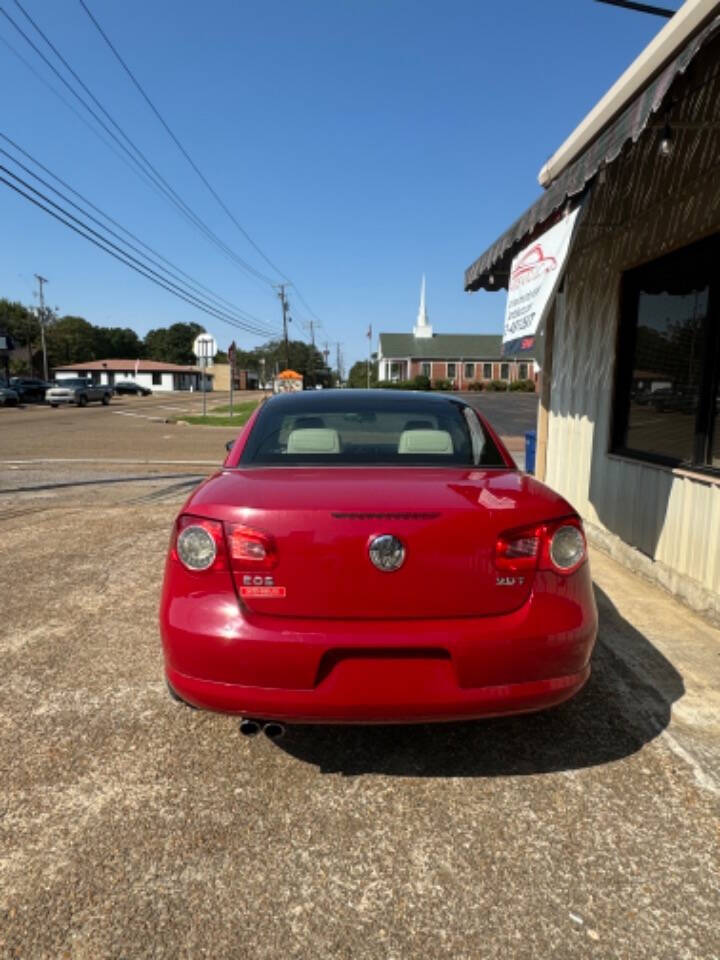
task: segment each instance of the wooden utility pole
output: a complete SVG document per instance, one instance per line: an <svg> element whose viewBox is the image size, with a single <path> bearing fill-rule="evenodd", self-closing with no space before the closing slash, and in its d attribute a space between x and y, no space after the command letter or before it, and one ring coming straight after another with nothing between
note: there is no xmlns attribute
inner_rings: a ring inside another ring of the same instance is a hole
<svg viewBox="0 0 720 960"><path fill-rule="evenodd" d="M336 365L338 377L338 385L342 382L343 378L342 361L341 343L337 341L336 346Z"/></svg>
<svg viewBox="0 0 720 960"><path fill-rule="evenodd" d="M290 366L288 331L288 319L287 314L288 306L288 302L285 295L286 284L279 284L279 291L278 295L281 301L283 322L283 335L285 351L285 364L288 370Z"/></svg>

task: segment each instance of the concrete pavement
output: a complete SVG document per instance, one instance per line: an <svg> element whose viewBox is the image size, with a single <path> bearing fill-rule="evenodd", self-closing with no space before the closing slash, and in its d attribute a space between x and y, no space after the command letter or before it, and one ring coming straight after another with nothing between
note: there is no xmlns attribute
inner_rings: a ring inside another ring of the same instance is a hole
<svg viewBox="0 0 720 960"><path fill-rule="evenodd" d="M130 417L102 408L0 412L0 584L0 958L240 958L254 960L325 957L370 960L580 957L676 960L720 959L720 632L597 551L592 558L601 625L590 683L577 699L545 714L475 723L399 728L295 728L279 743L240 737L237 720L178 707L166 694L157 627L158 596L171 521L189 490L223 458L226 430L174 426L154 419L160 399L117 406L144 416Z"/></svg>
<svg viewBox="0 0 720 960"><path fill-rule="evenodd" d="M593 557L602 627L590 685L577 699L546 714L476 723L400 728L297 728L279 743L241 738L236 720L178 707L165 693L156 619L159 586L171 520L183 496L178 480L158 478L115 484L0 495L4 596L0 650L0 956L10 958L231 957L254 958L493 958L582 957L677 960L720 957L719 711L720 633L597 552Z"/></svg>

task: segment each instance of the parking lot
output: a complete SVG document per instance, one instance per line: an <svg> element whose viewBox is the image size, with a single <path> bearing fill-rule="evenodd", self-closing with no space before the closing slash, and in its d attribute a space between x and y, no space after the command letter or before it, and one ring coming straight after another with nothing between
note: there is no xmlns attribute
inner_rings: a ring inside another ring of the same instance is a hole
<svg viewBox="0 0 720 960"><path fill-rule="evenodd" d="M44 404L29 404L25 407L0 409L0 461L38 460L43 458L55 460L124 461L135 463L166 460L205 461L209 468L224 458L224 443L238 432L232 427L194 429L174 422L186 415L202 414L203 395L195 393L169 393L147 397L115 396L108 407L95 403L83 408L69 406L52 409ZM207 395L208 408L229 402L227 392ZM238 403L261 397L258 393L235 393Z"/></svg>
<svg viewBox="0 0 720 960"><path fill-rule="evenodd" d="M601 625L591 682L576 700L543 714L474 723L394 728L295 728L281 741L240 737L237 720L180 707L166 695L156 621L163 562L172 520L189 489L221 460L234 428L199 428L164 422L202 404L201 396L114 399L109 408L0 410L0 515L3 598L0 652L0 956L11 958L187 957L298 958L585 958L720 958L720 633L653 586L643 583L597 551L592 558ZM489 396L506 436L519 438L529 415Z"/></svg>

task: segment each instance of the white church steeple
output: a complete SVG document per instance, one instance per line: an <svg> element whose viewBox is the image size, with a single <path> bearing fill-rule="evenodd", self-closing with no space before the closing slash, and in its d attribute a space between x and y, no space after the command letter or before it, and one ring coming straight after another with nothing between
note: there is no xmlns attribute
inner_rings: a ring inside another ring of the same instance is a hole
<svg viewBox="0 0 720 960"><path fill-rule="evenodd" d="M426 288L425 275L423 274L421 287L420 304L417 318L417 322L413 329L413 334L415 338L432 338L433 335L432 328L429 324L426 307Z"/></svg>

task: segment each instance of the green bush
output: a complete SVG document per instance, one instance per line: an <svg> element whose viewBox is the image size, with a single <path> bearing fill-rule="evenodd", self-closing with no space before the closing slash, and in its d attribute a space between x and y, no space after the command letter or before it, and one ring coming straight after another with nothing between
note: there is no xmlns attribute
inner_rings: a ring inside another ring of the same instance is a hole
<svg viewBox="0 0 720 960"><path fill-rule="evenodd" d="M439 391L448 391L452 389L452 382L447 379L437 379L433 381L432 388Z"/></svg>
<svg viewBox="0 0 720 960"><path fill-rule="evenodd" d="M429 391L431 388L430 378L423 374L418 374L412 379L413 389L418 390Z"/></svg>
<svg viewBox="0 0 720 960"><path fill-rule="evenodd" d="M518 380L511 382L509 389L512 391L529 392L535 392L535 382L529 378L524 380Z"/></svg>
<svg viewBox="0 0 720 960"><path fill-rule="evenodd" d="M500 380L493 380L486 384L486 389L489 391L493 391L497 392L502 391L507 391L508 385L506 381Z"/></svg>
<svg viewBox="0 0 720 960"><path fill-rule="evenodd" d="M473 381L467 385L467 389L471 391L482 391L485 387L484 381Z"/></svg>

